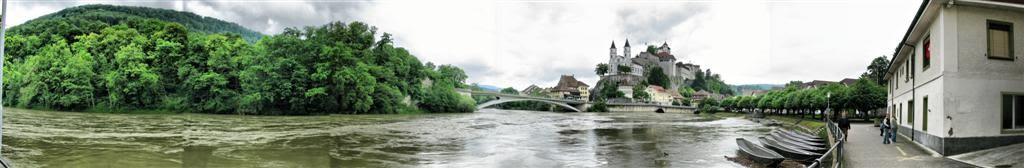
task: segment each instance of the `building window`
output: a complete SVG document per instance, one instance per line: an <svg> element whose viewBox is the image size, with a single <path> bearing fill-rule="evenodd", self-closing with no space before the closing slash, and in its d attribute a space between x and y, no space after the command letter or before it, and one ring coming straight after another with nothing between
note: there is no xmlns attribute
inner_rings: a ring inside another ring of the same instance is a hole
<svg viewBox="0 0 1024 168"><path fill-rule="evenodd" d="M903 105L901 102L899 105L899 117L898 117L900 121L900 123L903 123L903 119L902 121L903 118L902 115L903 117L902 113L903 115Z"/></svg>
<svg viewBox="0 0 1024 168"><path fill-rule="evenodd" d="M1013 60L1013 36L1012 23L990 20L989 19L988 24L987 38L988 50L987 56L992 59Z"/></svg>
<svg viewBox="0 0 1024 168"><path fill-rule="evenodd" d="M1002 129L1024 129L1024 96L1020 95L1016 95L1002 94Z"/></svg>
<svg viewBox="0 0 1024 168"><path fill-rule="evenodd" d="M930 44L930 37L926 37L923 43L923 48L922 46L923 54L923 60L922 64L923 66L923 70L927 70L930 66L931 55Z"/></svg>
<svg viewBox="0 0 1024 168"><path fill-rule="evenodd" d="M905 72L905 82L910 80L912 74L910 66L911 66L911 60L909 59L907 60L906 60L904 68ZM914 53L912 53L911 52L910 57L913 57Z"/></svg>

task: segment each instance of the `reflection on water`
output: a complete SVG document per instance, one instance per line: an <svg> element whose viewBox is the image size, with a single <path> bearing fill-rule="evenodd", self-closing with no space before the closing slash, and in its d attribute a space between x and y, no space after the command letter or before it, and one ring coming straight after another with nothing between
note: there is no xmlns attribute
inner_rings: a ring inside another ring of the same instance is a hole
<svg viewBox="0 0 1024 168"><path fill-rule="evenodd" d="M237 116L194 114L172 115L132 115L56 112L10 109L5 114L3 155L22 167L297 167L735 167L740 166L724 159L725 155L734 155L736 148L733 140L738 137L753 138L764 134L770 129L742 119L728 119L707 121L691 114L624 113L563 113L499 110L490 109L468 114L299 116Z"/></svg>

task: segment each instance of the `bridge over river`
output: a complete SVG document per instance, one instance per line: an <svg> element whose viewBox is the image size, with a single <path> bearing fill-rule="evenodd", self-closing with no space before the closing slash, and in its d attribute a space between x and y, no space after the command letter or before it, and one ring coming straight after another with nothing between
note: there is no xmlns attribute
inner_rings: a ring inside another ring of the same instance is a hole
<svg viewBox="0 0 1024 168"><path fill-rule="evenodd" d="M579 112L585 111L592 106L591 102L587 101L567 99L560 99L545 97L541 97L522 95L498 93L499 92L463 90L459 90L457 91L463 94L467 94L473 96L488 96L495 97L495 99L487 102L478 102L477 110L484 109L499 104L511 102L529 101L540 102L558 106L572 111ZM623 112L654 112L663 113L667 112L672 113L693 113L696 108L689 106L677 106L643 103L606 103L610 111Z"/></svg>

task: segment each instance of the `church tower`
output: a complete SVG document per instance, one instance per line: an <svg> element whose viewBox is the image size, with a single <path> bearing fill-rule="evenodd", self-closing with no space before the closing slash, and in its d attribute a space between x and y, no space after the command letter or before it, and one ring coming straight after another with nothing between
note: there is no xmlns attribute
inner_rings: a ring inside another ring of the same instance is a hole
<svg viewBox="0 0 1024 168"><path fill-rule="evenodd" d="M612 57L616 56L617 51L615 50L617 50L615 45L614 42L615 41L612 41L610 49L610 56Z"/></svg>
<svg viewBox="0 0 1024 168"><path fill-rule="evenodd" d="M627 38L624 46L624 57L629 58L631 58L630 45L628 40Z"/></svg>

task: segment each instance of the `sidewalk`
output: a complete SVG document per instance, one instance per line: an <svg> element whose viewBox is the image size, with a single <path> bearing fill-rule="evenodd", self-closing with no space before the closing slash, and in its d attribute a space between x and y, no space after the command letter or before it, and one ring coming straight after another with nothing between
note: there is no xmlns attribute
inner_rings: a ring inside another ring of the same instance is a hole
<svg viewBox="0 0 1024 168"><path fill-rule="evenodd" d="M867 123L851 124L850 134L844 150L845 152L845 167L855 168L866 167L870 168L887 167L933 168L948 167L977 167L942 157L933 157L926 151L917 146L901 136L897 139L897 143L889 144L882 144L882 138L879 134L879 128Z"/></svg>

